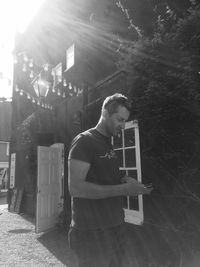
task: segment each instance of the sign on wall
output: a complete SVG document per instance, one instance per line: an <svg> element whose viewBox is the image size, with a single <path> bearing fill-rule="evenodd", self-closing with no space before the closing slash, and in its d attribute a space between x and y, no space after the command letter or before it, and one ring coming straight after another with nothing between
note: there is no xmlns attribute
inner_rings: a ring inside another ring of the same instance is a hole
<svg viewBox="0 0 200 267"><path fill-rule="evenodd" d="M2 168L0 163L0 190L8 189L8 167L6 167Z"/></svg>
<svg viewBox="0 0 200 267"><path fill-rule="evenodd" d="M16 158L16 153L12 153L11 155L11 159L10 172L10 188L14 188L15 186L15 174Z"/></svg>
<svg viewBox="0 0 200 267"><path fill-rule="evenodd" d="M72 67L75 63L75 46L73 43L66 51L66 71Z"/></svg>

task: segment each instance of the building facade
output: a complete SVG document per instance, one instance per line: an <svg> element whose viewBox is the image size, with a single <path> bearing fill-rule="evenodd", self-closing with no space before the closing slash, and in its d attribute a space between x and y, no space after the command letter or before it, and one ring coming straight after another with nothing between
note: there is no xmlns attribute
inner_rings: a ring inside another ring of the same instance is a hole
<svg viewBox="0 0 200 267"><path fill-rule="evenodd" d="M10 140L11 136L11 112L12 114L11 107L11 103L6 101L2 101L1 103L0 101L0 126L1 124L0 131L0 189L2 192L7 190L9 186L8 181L9 160L9 158Z"/></svg>
<svg viewBox="0 0 200 267"><path fill-rule="evenodd" d="M114 22L119 15L117 5L112 5L113 12L110 13L110 1L95 2L88 0L83 5L82 1L76 0L76 5L68 1L58 1L43 8L27 30L25 34L17 37L15 52L17 60L14 69L12 133L10 150L12 155L16 155L15 162L14 186L10 190L9 204L12 202L13 188L23 188L23 195L21 207L21 211L35 216L36 212L37 186L37 146L50 146L56 143L64 143L64 206L66 223L70 223L70 198L68 190L67 171L67 159L69 147L73 137L83 130L95 125L99 117L101 103L105 97L116 92L126 94L126 73L122 70L118 70L116 65L119 46L118 38L116 34L117 28ZM37 94L39 89L46 90L45 97ZM124 19L119 30L123 32ZM40 25L35 25L35 21L40 21ZM45 18L44 14L48 14Z"/></svg>

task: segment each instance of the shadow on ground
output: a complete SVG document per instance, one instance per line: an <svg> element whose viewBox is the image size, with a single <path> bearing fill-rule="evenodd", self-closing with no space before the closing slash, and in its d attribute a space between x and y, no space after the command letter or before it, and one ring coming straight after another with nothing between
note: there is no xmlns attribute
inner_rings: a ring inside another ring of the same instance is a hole
<svg viewBox="0 0 200 267"><path fill-rule="evenodd" d="M58 228L44 234L38 238L38 241L44 246L61 262L66 266L69 267L76 267L76 260L74 255L72 251L69 249L67 239L67 232L62 229Z"/></svg>
<svg viewBox="0 0 200 267"><path fill-rule="evenodd" d="M35 218L31 215L22 213L18 214L25 220L33 224L34 226L35 224Z"/></svg>
<svg viewBox="0 0 200 267"><path fill-rule="evenodd" d="M16 229L8 231L9 233L18 234L27 233L32 232L32 229Z"/></svg>

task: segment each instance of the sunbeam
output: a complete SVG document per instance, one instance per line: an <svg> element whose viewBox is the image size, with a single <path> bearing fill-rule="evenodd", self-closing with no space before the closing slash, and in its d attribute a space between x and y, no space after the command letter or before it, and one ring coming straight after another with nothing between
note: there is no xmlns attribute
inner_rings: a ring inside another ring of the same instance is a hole
<svg viewBox="0 0 200 267"><path fill-rule="evenodd" d="M7 98L11 97L12 93L12 87L13 65L13 60L12 53L14 46L15 36L16 32L24 32L29 24L31 20L36 14L38 10L41 6L45 0L8 0L6 1L1 1L0 4L0 59L1 57L0 66L0 97L4 97Z"/></svg>

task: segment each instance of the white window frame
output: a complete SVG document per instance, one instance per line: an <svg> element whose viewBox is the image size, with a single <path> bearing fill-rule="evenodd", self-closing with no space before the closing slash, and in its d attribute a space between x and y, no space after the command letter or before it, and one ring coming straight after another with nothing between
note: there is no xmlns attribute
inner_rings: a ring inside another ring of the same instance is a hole
<svg viewBox="0 0 200 267"><path fill-rule="evenodd" d="M10 143L9 142L1 141L0 140L0 144L6 144L7 145L6 150L6 156L9 156L9 147Z"/></svg>
<svg viewBox="0 0 200 267"><path fill-rule="evenodd" d="M122 143L120 148L119 146L115 149L114 138L112 138L112 143L115 151L120 150L122 151L123 159L123 166L120 166L120 170L125 171L128 176L128 171L132 170L136 170L137 174L137 181L142 182L141 168L140 149L139 131L138 122L137 120L133 120L135 121L130 121L126 123L125 128L122 132ZM127 199L128 208L124 208L125 216L125 222L126 222L138 225L142 225L144 221L143 202L143 197L144 196L140 195L135 198L138 198L138 210L136 210L130 209L130 199L128 196ZM135 152L136 166L132 167L126 167L125 160L125 150L127 149L131 149ZM127 129L131 129L132 128L134 129L135 143L133 146L125 147L125 142L124 133Z"/></svg>
<svg viewBox="0 0 200 267"><path fill-rule="evenodd" d="M6 155L9 156L10 145L9 141L7 144Z"/></svg>

